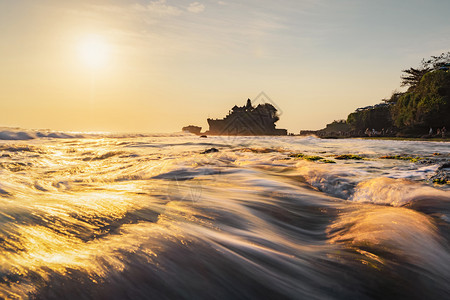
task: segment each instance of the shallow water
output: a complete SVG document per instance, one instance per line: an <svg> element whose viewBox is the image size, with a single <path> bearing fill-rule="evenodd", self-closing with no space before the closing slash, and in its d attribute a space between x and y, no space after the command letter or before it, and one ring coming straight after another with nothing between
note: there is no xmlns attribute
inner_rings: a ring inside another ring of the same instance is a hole
<svg viewBox="0 0 450 300"><path fill-rule="evenodd" d="M430 179L450 158L450 143L367 140L322 140L311 137L212 137L204 139L189 135L127 136L49 134L10 134L15 140L0 141L0 298L62 299L242 299L266 298L281 299L449 299L450 293L450 190L448 185L436 185ZM298 153L322 157L332 163L289 157ZM337 160L336 155L358 154L362 160ZM406 155L417 160L381 159L387 155ZM212 147L220 152L201 154Z"/></svg>

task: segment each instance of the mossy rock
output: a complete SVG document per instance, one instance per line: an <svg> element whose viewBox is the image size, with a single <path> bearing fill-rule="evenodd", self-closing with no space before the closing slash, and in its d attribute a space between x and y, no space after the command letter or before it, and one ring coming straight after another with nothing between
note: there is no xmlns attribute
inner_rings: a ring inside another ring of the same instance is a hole
<svg viewBox="0 0 450 300"><path fill-rule="evenodd" d="M342 154L344 155L339 155L334 159L343 160L363 160L363 157L357 155L349 154Z"/></svg>
<svg viewBox="0 0 450 300"><path fill-rule="evenodd" d="M450 184L450 172L445 170L440 170L433 176L430 179L433 183L441 185Z"/></svg>
<svg viewBox="0 0 450 300"><path fill-rule="evenodd" d="M317 156L304 156L303 159L310 161L318 161L323 159L323 157Z"/></svg>
<svg viewBox="0 0 450 300"><path fill-rule="evenodd" d="M433 180L433 183L441 185L448 184L450 184L450 181L445 179L437 178Z"/></svg>
<svg viewBox="0 0 450 300"><path fill-rule="evenodd" d="M388 159L403 160L407 160L412 162L416 162L423 158L417 157L405 156L399 155L395 155L393 156L383 156L379 158L382 159Z"/></svg>
<svg viewBox="0 0 450 300"><path fill-rule="evenodd" d="M306 160L311 161L319 161L324 159L323 157L319 156L310 155L306 155L302 153L296 153L298 154L293 154L289 155L290 158L294 158Z"/></svg>
<svg viewBox="0 0 450 300"><path fill-rule="evenodd" d="M320 161L322 163L333 164L337 163L333 160L324 159Z"/></svg>

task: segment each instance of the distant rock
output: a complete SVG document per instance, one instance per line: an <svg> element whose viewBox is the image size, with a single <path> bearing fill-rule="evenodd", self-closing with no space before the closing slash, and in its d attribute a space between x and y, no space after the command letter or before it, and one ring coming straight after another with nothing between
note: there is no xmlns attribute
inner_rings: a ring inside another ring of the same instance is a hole
<svg viewBox="0 0 450 300"><path fill-rule="evenodd" d="M197 135L201 135L200 134L202 127L191 125L184 127L182 129L183 132L192 133Z"/></svg>

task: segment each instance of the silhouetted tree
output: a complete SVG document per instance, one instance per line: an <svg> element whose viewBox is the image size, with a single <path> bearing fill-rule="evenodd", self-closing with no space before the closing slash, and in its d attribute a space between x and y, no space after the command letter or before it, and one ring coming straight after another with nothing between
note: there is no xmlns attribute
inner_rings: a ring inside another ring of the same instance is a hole
<svg viewBox="0 0 450 300"><path fill-rule="evenodd" d="M419 83L425 74L431 71L438 70L438 69L448 67L450 64L450 52L440 54L439 56L431 56L431 58L427 60L423 59L419 68L411 68L401 71L406 74L401 76L402 81L401 84L403 86L408 86L412 89L416 88Z"/></svg>

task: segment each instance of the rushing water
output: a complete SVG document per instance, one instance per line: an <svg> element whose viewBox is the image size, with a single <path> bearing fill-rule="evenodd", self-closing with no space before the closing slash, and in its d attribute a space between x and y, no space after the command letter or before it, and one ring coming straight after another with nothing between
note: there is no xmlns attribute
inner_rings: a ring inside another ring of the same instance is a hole
<svg viewBox="0 0 450 300"><path fill-rule="evenodd" d="M8 133L5 140L0 142L0 298L63 299L356 299L448 299L450 294L450 191L447 185L436 185L430 179L438 170L447 167L450 159L450 143L367 140L322 140L310 137L209 137L205 139L189 135L129 136L38 134L19 135ZM291 156L298 153L322 157L327 160L312 161ZM338 160L335 155L358 154L362 160ZM416 159L381 159L387 155L405 155ZM205 151L213 147L220 152Z"/></svg>

